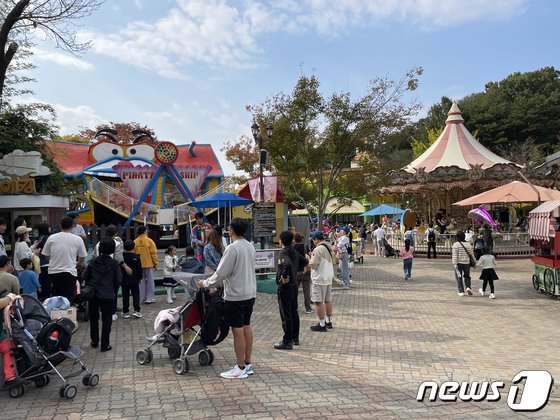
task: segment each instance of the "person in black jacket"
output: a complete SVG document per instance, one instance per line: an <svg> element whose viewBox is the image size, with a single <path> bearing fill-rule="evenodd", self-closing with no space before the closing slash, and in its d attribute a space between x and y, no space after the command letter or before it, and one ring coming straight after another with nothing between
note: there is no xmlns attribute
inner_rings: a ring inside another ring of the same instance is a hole
<svg viewBox="0 0 560 420"><path fill-rule="evenodd" d="M289 350L293 349L293 345L299 345L299 334L300 322L298 313L297 290L297 272L302 270L307 269L308 261L292 247L293 235L290 231L285 231L280 234L280 240L282 248L279 254L276 281L278 287L277 291L280 314L284 333L282 341L274 344L274 349L285 350Z"/></svg>
<svg viewBox="0 0 560 420"><path fill-rule="evenodd" d="M115 241L111 238L105 238L100 241L99 248L99 256L91 260L83 275L86 285L95 288L95 294L93 298L89 303L90 333L91 343L91 347L97 348L99 344L99 311L101 310L102 329L101 336L101 351L105 352L112 349L109 343L112 321L113 307L113 303L116 298L116 293L121 283L122 277L121 269L116 261L111 256L115 251Z"/></svg>
<svg viewBox="0 0 560 420"><path fill-rule="evenodd" d="M141 318L142 316L140 309L140 291L139 286L140 282L143 277L143 272L139 255L133 252L135 245L133 240L127 240L124 244L123 260L121 264L122 276L122 283L121 287L122 293L122 318L130 318L129 307L129 297L132 295L133 306L134 310L132 316L136 318ZM125 270L127 266L130 270Z"/></svg>

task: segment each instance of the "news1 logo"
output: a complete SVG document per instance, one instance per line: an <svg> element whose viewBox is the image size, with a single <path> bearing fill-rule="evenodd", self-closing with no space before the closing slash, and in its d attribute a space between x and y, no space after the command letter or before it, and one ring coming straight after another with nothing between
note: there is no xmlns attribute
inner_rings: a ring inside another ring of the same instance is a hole
<svg viewBox="0 0 560 420"><path fill-rule="evenodd" d="M505 383L501 381L490 382L486 381L478 382L465 382L447 381L440 385L432 381L425 381L419 387L416 400L423 402L428 390L428 400L433 402L437 400L451 402L456 402L458 397L460 401L499 401L501 397L500 389L505 388ZM507 403L510 409L517 412L525 411L530 412L541 410L548 402L554 381L549 371L537 371L527 370L520 372L514 376L507 398ZM524 380L524 387L520 396L517 384L521 384Z"/></svg>

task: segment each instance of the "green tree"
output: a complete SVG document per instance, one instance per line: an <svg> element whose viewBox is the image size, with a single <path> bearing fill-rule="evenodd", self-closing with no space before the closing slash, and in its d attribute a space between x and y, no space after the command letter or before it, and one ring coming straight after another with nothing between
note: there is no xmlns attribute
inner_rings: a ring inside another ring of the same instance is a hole
<svg viewBox="0 0 560 420"><path fill-rule="evenodd" d="M4 92L8 70L17 54L29 54L29 49L33 44L38 31L42 32L46 38L53 40L58 48L73 54L79 55L90 47L90 42L80 43L76 37L76 21L91 14L102 4L102 0L12 0L8 1L4 0L0 5L2 24L0 28L0 105L6 100ZM20 83L26 80L19 78Z"/></svg>
<svg viewBox="0 0 560 420"><path fill-rule="evenodd" d="M321 93L319 80L314 76L301 76L290 95L281 93L269 99L260 105L248 108L263 131L268 122L272 122L274 127L273 139L264 146L269 150L273 168L279 176L281 185L288 200L300 202L307 209L316 209L319 220L321 220L328 202L339 191L352 191L352 184L345 182L346 174L352 172L351 163L364 163L354 169L362 181L368 179L372 174L367 168L375 167L380 160L379 154L384 152L391 135L400 130L419 109L419 105L413 101L404 104L404 95L418 87L418 78L422 73L422 68L413 68L397 81L386 78L379 78L371 81L366 94L354 100L349 92L334 93L327 97Z"/></svg>
<svg viewBox="0 0 560 420"><path fill-rule="evenodd" d="M21 106L0 114L0 154L4 155L13 152L16 148L25 152L34 151L40 152L44 161L44 165L50 168L52 173L45 177L36 178L36 187L38 192L46 194L59 194L62 189L64 181L64 175L55 163L52 154L45 144L54 134L55 127L51 127L47 121L39 118L32 118L36 112L31 107Z"/></svg>
<svg viewBox="0 0 560 420"><path fill-rule="evenodd" d="M413 158L415 159L424 153L438 138L441 133L442 129L431 128L426 130L426 139L420 139L412 138L411 145Z"/></svg>
<svg viewBox="0 0 560 420"><path fill-rule="evenodd" d="M486 85L484 92L471 94L459 101L459 105L463 112L466 127L472 132L476 130L481 143L495 151L500 147L508 149L515 145L519 145L532 138L537 146L541 146L545 152L551 153L557 146L560 129L560 72L552 67L547 67L536 71L523 73L515 72L499 82L491 82Z"/></svg>

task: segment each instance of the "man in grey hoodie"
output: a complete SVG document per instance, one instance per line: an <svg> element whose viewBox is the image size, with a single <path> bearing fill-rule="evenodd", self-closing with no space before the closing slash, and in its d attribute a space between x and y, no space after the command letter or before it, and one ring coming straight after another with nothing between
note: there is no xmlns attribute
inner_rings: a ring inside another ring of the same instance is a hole
<svg viewBox="0 0 560 420"><path fill-rule="evenodd" d="M244 238L249 226L245 219L233 218L230 223L228 230L229 235L233 242L227 247L214 274L207 279L198 281L199 287L213 288L223 284L224 288L224 311L225 317L232 330L237 363L231 370L221 373L221 377L228 379L238 378L242 379L254 373L251 361L253 342L253 335L250 321L256 296L255 253L254 246Z"/></svg>

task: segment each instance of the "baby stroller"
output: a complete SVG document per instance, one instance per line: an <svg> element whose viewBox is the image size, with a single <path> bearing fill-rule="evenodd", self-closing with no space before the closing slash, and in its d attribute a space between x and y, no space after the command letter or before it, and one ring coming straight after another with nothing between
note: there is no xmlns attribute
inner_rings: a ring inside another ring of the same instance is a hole
<svg viewBox="0 0 560 420"><path fill-rule="evenodd" d="M56 374L62 382L59 394L61 398L73 399L77 392L77 387L69 384L68 379L86 373L81 382L86 386L96 386L99 382L99 376L90 372L80 359L84 353L81 349L70 345L75 324L67 318L52 320L42 304L35 297L22 294L23 305L17 300L11 308L8 330L9 340L17 378L9 389L9 395L14 398L22 396L24 392L24 384L34 382L37 387L46 386L50 381L50 374ZM79 365L79 370L71 370L65 377L57 367L66 359L73 360L73 366ZM13 342L18 343L14 347Z"/></svg>
<svg viewBox="0 0 560 420"><path fill-rule="evenodd" d="M385 238L384 238L379 239L379 240L385 251L385 257L395 257L398 255L397 254L394 248L390 245L389 244Z"/></svg>
<svg viewBox="0 0 560 420"><path fill-rule="evenodd" d="M188 299L186 303L176 311L178 316L177 322L169 322L162 331L153 336L148 338L149 344L147 348L138 352L135 360L142 365L152 362L153 357L152 348L158 343L168 350L168 356L173 360L173 369L176 374L183 374L188 372L190 368L187 356L198 354L198 360L201 366L211 365L214 360L213 352L207 346L218 344L228 336L228 328L225 324L223 313L223 299L218 295L213 295L207 289L199 290L196 282L209 276L186 273L180 273L189 280L177 279L185 286L187 295L194 294L194 300Z"/></svg>

